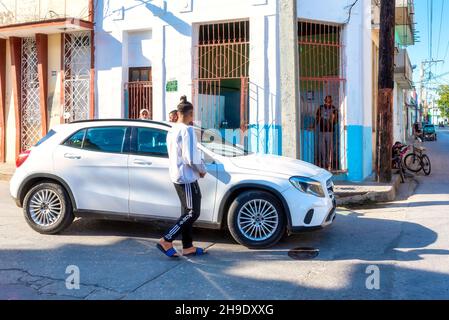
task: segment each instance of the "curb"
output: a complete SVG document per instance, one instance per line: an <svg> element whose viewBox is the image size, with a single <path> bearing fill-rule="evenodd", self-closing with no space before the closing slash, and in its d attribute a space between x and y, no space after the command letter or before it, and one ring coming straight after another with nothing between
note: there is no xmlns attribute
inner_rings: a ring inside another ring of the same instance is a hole
<svg viewBox="0 0 449 320"><path fill-rule="evenodd" d="M343 197L336 197L337 206L352 205L361 205L373 203L378 202L390 202L395 200L397 195L400 184L400 179L399 175L394 175L392 184L390 190L383 192L370 191L363 194L359 194L351 196Z"/></svg>

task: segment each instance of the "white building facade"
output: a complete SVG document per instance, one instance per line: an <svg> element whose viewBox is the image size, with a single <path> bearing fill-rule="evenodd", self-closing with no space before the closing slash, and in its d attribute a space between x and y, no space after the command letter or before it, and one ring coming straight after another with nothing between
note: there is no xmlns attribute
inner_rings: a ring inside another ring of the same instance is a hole
<svg viewBox="0 0 449 320"><path fill-rule="evenodd" d="M180 96L185 94L195 105L197 125L218 130L233 129L237 132L234 139L243 139L241 132L247 131L247 142L253 151L280 154L282 142L279 63L282 56L279 40L278 0L229 0L137 1L133 0L113 1L99 0L95 15L95 118L135 118L141 108L149 108L153 120L167 120L169 112L177 107ZM323 166L319 147L321 136L316 115L326 96L331 96L338 115L336 123L332 128L332 151L327 155L331 162L326 165L342 179L361 181L373 173L373 75L371 26L372 0L359 0L349 13L348 7L353 0L298 0L298 45L300 65L300 105L301 159Z"/></svg>

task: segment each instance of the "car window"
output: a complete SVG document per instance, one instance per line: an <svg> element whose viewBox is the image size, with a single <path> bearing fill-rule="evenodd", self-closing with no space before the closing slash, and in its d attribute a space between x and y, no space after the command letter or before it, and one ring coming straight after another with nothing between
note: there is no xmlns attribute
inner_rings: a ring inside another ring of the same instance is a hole
<svg viewBox="0 0 449 320"><path fill-rule="evenodd" d="M36 147L42 144L54 135L56 134L56 131L52 130L51 129L48 133L35 144Z"/></svg>
<svg viewBox="0 0 449 320"><path fill-rule="evenodd" d="M147 128L140 127L137 128L136 143L136 150L138 154L163 157L168 157L168 154L166 141L167 135L167 131L153 128Z"/></svg>
<svg viewBox="0 0 449 320"><path fill-rule="evenodd" d="M64 143L65 146L67 146L75 148L81 148L86 130L87 129L84 129L77 132L67 139Z"/></svg>
<svg viewBox="0 0 449 320"><path fill-rule="evenodd" d="M87 129L82 148L86 150L95 151L115 153L121 153L123 149L125 139L126 127L112 126L114 127L99 127L91 128Z"/></svg>

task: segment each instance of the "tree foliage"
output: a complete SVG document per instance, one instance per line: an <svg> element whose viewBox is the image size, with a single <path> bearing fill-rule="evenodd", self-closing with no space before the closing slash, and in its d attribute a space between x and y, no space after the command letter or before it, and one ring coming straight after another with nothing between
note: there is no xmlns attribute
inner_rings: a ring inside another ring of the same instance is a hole
<svg viewBox="0 0 449 320"><path fill-rule="evenodd" d="M441 85L438 90L439 99L437 101L438 106L441 113L441 116L445 118L449 118L449 85Z"/></svg>

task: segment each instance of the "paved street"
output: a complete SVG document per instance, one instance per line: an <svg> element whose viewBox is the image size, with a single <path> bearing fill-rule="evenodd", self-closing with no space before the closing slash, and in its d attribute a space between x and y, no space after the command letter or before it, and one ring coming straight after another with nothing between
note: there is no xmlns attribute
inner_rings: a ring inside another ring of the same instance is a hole
<svg viewBox="0 0 449 320"><path fill-rule="evenodd" d="M78 220L62 235L45 236L32 231L25 222L21 212L9 198L7 182L0 182L0 299L359 299L449 299L449 189L447 165L449 154L449 131L439 132L439 141L425 143L434 168L431 177L418 176L419 185L414 195L405 201L363 209L340 209L334 225L326 230L293 236L273 248L265 250L249 250L236 244L226 232L198 230L199 245L209 247L209 256L187 259L169 260L154 247L161 231L150 225L118 222ZM316 259L305 261L294 260L287 255L288 250L297 247L312 247L321 250ZM81 284L80 289L68 290L65 285L66 269L70 264L79 267ZM366 270L372 264L380 269L380 289L368 290L365 285L368 275ZM180 249L180 241L175 245Z"/></svg>

